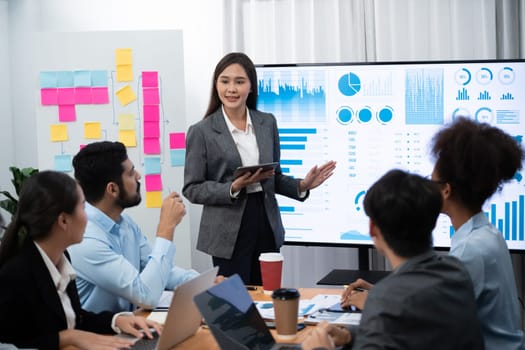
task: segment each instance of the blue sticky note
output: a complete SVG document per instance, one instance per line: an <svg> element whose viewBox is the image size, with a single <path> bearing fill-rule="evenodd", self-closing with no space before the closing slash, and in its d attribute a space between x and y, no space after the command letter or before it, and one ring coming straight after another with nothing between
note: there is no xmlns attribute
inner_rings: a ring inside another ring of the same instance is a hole
<svg viewBox="0 0 525 350"><path fill-rule="evenodd" d="M92 71L91 72L91 86L96 87L104 87L108 86L108 78L107 71L105 70L94 70Z"/></svg>
<svg viewBox="0 0 525 350"><path fill-rule="evenodd" d="M81 70L83 71L78 70L80 71L74 71L74 86L77 87L91 87L91 72L89 71Z"/></svg>
<svg viewBox="0 0 525 350"><path fill-rule="evenodd" d="M186 150L184 149L171 149L170 152L171 166L174 167L180 166L184 166L185 162L185 156Z"/></svg>
<svg viewBox="0 0 525 350"><path fill-rule="evenodd" d="M57 74L57 87L74 87L74 76L72 71L58 71Z"/></svg>
<svg viewBox="0 0 525 350"><path fill-rule="evenodd" d="M68 172L72 171L72 156L67 154L62 154L60 155L55 155L54 160L54 170L62 172Z"/></svg>
<svg viewBox="0 0 525 350"><path fill-rule="evenodd" d="M56 88L57 86L57 76L56 72L50 71L43 71L45 72L40 72L40 87L43 88Z"/></svg>
<svg viewBox="0 0 525 350"><path fill-rule="evenodd" d="M160 157L146 157L144 160L144 167L145 175L154 174L160 174L161 172L161 166Z"/></svg>

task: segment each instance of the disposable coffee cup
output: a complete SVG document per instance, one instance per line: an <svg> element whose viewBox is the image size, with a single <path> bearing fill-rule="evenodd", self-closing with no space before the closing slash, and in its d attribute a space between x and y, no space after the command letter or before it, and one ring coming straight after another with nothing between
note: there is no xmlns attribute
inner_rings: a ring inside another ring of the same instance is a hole
<svg viewBox="0 0 525 350"><path fill-rule="evenodd" d="M272 296L275 316L275 320L277 335L284 340L293 340L297 334L298 314L300 295L297 289L291 288L280 288L273 291Z"/></svg>
<svg viewBox="0 0 525 350"><path fill-rule="evenodd" d="M279 253L262 253L259 258L263 288L264 293L270 295L276 289L281 287L283 256Z"/></svg>

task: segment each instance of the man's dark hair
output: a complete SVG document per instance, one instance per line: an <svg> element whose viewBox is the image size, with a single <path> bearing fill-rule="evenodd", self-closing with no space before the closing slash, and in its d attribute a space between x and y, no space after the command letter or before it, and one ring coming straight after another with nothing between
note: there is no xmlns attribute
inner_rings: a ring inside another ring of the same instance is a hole
<svg viewBox="0 0 525 350"><path fill-rule="evenodd" d="M422 254L432 248L432 233L442 206L442 198L438 185L418 175L399 170L391 170L384 175L370 187L365 196L364 203L364 211L380 230L387 244L397 255L407 258Z"/></svg>
<svg viewBox="0 0 525 350"><path fill-rule="evenodd" d="M122 163L128 159L127 151L124 145L119 142L102 141L93 143L87 145L77 153L73 159L74 175L82 188L86 199L90 203L95 203L103 197L106 187L109 182L114 182L122 188L122 175L124 171Z"/></svg>

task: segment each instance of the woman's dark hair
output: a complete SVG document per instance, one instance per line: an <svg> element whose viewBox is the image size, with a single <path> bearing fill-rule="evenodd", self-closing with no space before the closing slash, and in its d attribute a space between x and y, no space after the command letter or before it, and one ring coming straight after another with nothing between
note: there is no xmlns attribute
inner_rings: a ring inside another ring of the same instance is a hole
<svg viewBox="0 0 525 350"><path fill-rule="evenodd" d="M8 226L0 245L0 267L13 257L17 255L20 249L26 240L38 240L46 237L50 232L59 215L63 213L73 214L79 198L77 190L77 183L73 178L63 173L52 171L42 171L33 175L25 181L20 192L17 210Z"/></svg>
<svg viewBox="0 0 525 350"><path fill-rule="evenodd" d="M106 187L109 182L114 182L122 188L122 175L124 171L123 163L128 159L126 147L121 142L102 141L88 144L75 155L73 159L74 175L82 188L87 202L91 203L95 203L103 197Z"/></svg>
<svg viewBox="0 0 525 350"><path fill-rule="evenodd" d="M525 157L524 151L517 140L500 129L485 123L480 123L464 117L459 117L451 124L438 132L433 138L432 155L436 160L435 170L440 182L449 183L452 189L452 196L470 210L475 211L481 210L483 203L497 191L501 189L504 182L511 180L522 167L522 161Z"/></svg>
<svg viewBox="0 0 525 350"><path fill-rule="evenodd" d="M223 57L218 63L215 69L212 82L210 98L208 107L204 117L205 118L212 114L221 106L221 102L217 92L216 85L219 75L229 66L233 64L239 64L244 68L251 84L251 91L247 99L246 104L249 109L256 109L258 93L258 85L256 69L252 61L246 54L239 52L232 52Z"/></svg>
<svg viewBox="0 0 525 350"><path fill-rule="evenodd" d="M391 170L374 183L366 193L363 204L365 212L379 229L389 247L399 256L407 258L422 254L432 248L432 232L434 228L442 206L442 197L438 185L418 175L412 174L399 170Z"/></svg>

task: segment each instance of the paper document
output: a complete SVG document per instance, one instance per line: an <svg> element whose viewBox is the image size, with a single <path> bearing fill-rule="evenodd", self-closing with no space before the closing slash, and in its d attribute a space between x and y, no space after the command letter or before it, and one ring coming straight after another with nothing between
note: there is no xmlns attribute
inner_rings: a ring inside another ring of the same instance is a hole
<svg viewBox="0 0 525 350"><path fill-rule="evenodd" d="M359 325L361 318L361 312L345 312L343 313L339 312L335 312L325 311L321 309L305 318L303 323L310 324L315 324L320 322L325 321L332 324L343 325Z"/></svg>
<svg viewBox="0 0 525 350"><path fill-rule="evenodd" d="M330 306L340 301L340 295L320 294L311 299L301 299L299 304L298 317L301 318L314 313L320 309L328 308ZM275 316L272 301L254 301L259 312L264 319L270 320L274 320Z"/></svg>
<svg viewBox="0 0 525 350"><path fill-rule="evenodd" d="M164 324L167 316L168 311L153 311L148 315L147 319L163 324Z"/></svg>
<svg viewBox="0 0 525 350"><path fill-rule="evenodd" d="M170 305L171 305L171 301L173 297L173 291L163 291L162 295L156 308L154 309L165 309L165 310L169 309Z"/></svg>

